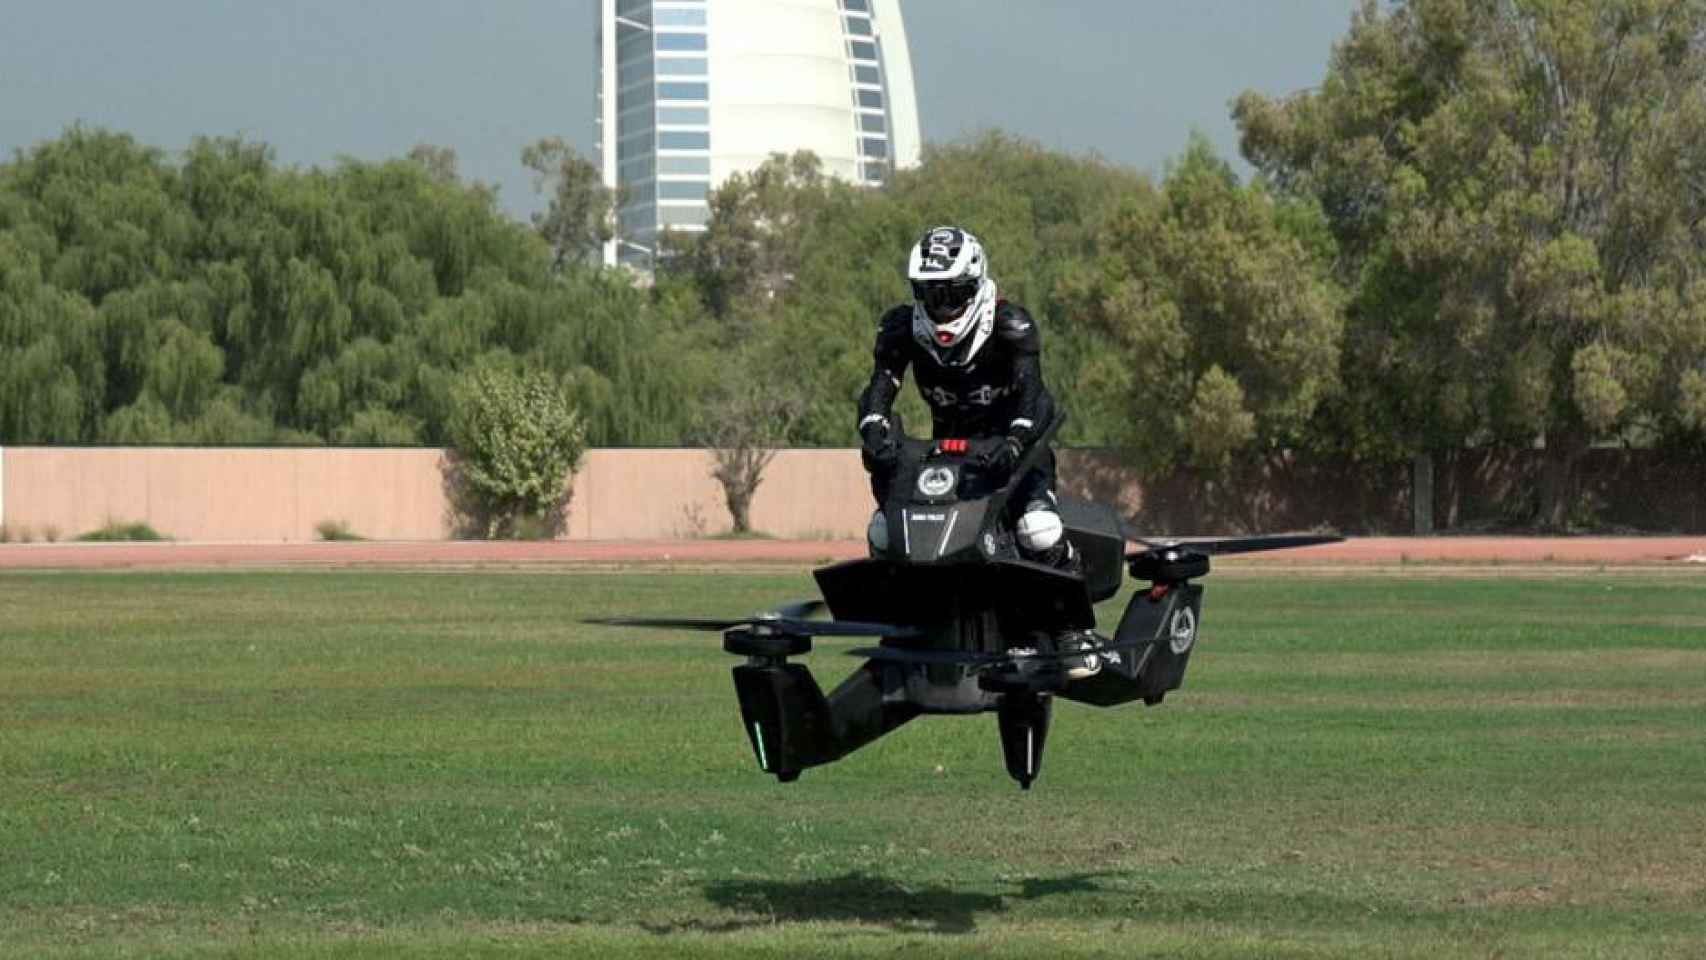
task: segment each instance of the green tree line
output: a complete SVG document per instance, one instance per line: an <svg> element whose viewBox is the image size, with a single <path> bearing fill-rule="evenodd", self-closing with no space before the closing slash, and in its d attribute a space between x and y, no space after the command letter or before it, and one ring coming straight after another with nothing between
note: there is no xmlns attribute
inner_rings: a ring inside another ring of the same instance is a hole
<svg viewBox="0 0 1706 960"><path fill-rule="evenodd" d="M1281 98L1247 92L1231 104L1250 178L1194 137L1158 177L995 132L927 149L922 163L874 191L832 179L811 155L781 157L714 190L706 232L665 236L666 263L651 279L595 265L613 204L590 164L552 137L522 154L549 206L526 225L503 215L493 189L458 178L454 154L428 146L383 164L345 160L326 170L282 167L263 143L206 138L173 156L112 131L74 127L0 165L0 442L267 442L440 444L446 440L461 382L485 368L548 378L570 400L590 446L701 443L752 409L778 410L764 444L851 446L853 402L868 376L876 317L906 296L904 252L933 223L963 223L986 242L1000 289L1040 319L1047 380L1073 414L1064 442L1118 448L1139 469L1223 476L1302 453L1391 463L1491 447L1546 450L1541 523L1566 522L1573 473L1587 449L1613 443L1701 456L1706 437L1706 0L1370 0L1354 15L1315 88ZM923 408L909 390L901 412L923 423Z"/></svg>

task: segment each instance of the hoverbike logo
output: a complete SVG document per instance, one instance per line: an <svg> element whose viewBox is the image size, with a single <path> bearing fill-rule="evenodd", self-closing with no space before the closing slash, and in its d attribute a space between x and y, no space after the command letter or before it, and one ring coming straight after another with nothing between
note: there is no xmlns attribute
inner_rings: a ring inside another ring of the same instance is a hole
<svg viewBox="0 0 1706 960"><path fill-rule="evenodd" d="M917 487L920 493L926 496L935 497L943 496L953 490L956 480L953 470L947 467L935 467L926 469L920 473L917 483Z"/></svg>
<svg viewBox="0 0 1706 960"><path fill-rule="evenodd" d="M1189 606L1181 608L1174 613L1169 626L1169 647L1174 654L1183 654L1190 650L1194 642L1197 627L1195 615Z"/></svg>

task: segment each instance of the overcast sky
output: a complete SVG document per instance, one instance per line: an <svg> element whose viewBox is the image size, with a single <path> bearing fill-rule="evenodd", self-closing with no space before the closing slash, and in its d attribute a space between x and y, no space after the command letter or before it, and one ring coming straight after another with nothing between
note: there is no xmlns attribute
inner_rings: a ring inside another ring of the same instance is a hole
<svg viewBox="0 0 1706 960"><path fill-rule="evenodd" d="M378 161L424 142L455 148L465 177L499 184L503 206L520 216L540 206L518 158L524 144L555 134L591 153L593 139L595 0L248 0L55 0L51 3L19 0L0 35L0 157L54 136L76 120L128 132L146 143L178 151L195 135L242 135L270 143L286 164L324 164L343 154ZM1058 148L1156 172L1199 129L1229 158L1237 154L1227 103L1245 88L1281 93L1316 85L1357 0L903 0L925 141L948 141L995 126Z"/></svg>

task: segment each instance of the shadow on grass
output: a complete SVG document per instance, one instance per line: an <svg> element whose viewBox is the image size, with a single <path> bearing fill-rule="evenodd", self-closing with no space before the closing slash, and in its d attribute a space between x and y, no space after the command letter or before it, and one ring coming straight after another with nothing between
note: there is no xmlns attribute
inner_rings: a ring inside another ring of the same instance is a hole
<svg viewBox="0 0 1706 960"><path fill-rule="evenodd" d="M802 881L740 880L712 883L705 890L706 898L714 905L749 916L718 922L693 921L673 924L647 924L645 929L658 935L688 931L725 932L780 923L808 921L858 923L886 927L898 932L952 934L973 932L979 914L997 914L1008 910L1009 903L1062 894L1099 891L1093 879L1104 874L1077 874L1054 878L1026 878L1015 893L1000 894L954 890L943 886L907 884L883 877L851 872L843 876Z"/></svg>
<svg viewBox="0 0 1706 960"><path fill-rule="evenodd" d="M1215 921L1236 924L1284 923L1304 927L1337 928L1350 918L1384 927L1426 929L1449 921L1455 910L1445 905L1397 900L1373 891L1339 893L1305 887L1297 889L1175 887L1141 871L1112 870L1010 879L976 891L905 882L878 875L855 872L835 877L793 881L752 878L713 882L704 887L705 900L737 916L720 919L699 918L641 924L651 934L668 935L685 932L726 933L790 923L811 922L862 924L902 933L971 934L980 919L1002 915L1047 898L1061 898L1047 906L1048 913L1063 917L1190 922Z"/></svg>

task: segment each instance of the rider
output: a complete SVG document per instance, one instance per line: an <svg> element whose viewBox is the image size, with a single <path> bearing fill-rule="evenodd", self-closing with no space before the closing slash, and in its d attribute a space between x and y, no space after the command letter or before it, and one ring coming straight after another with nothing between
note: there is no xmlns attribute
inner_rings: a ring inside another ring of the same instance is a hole
<svg viewBox="0 0 1706 960"><path fill-rule="evenodd" d="M931 409L934 439L967 438L973 464L1001 476L1013 468L1054 417L1054 401L1043 381L1040 363L1041 342L1036 322L1022 306L1001 298L989 271L987 255L976 237L957 226L939 226L928 231L911 249L907 269L914 301L893 307L882 316L874 350L875 369L858 405L862 455L878 505L867 534L877 552L887 549L888 532L883 507L899 452L900 433L891 410L908 366L915 370L918 389ZM1064 532L1055 494L1055 457L1047 448L1019 483L1010 502L1018 507L1014 526L1019 548L1025 557L1077 573L1082 563ZM1091 674L1098 663L1068 664L1074 676Z"/></svg>

